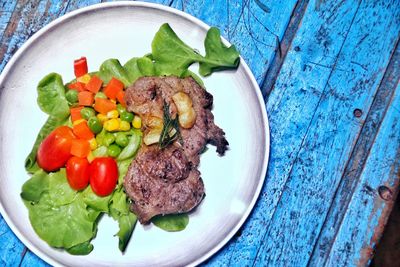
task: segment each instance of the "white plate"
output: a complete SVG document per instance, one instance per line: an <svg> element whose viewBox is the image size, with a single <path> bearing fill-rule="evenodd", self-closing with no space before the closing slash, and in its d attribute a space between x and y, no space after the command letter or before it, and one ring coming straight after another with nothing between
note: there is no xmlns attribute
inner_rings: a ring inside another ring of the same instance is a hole
<svg viewBox="0 0 400 267"><path fill-rule="evenodd" d="M218 157L213 146L201 157L200 170L205 183L206 197L199 207L191 214L188 228L179 233L167 233L153 226L137 225L125 254L119 252L117 238L113 236L117 231L117 224L109 218L103 218L99 225L98 235L93 242L95 249L88 256L74 256L50 247L35 234L28 219L28 212L20 198L21 185L29 178L24 169L24 160L29 152L40 129L47 117L36 104L36 86L40 79L50 72L56 72L62 75L65 83L73 78L73 60L83 55L87 57L90 71L96 70L104 60L115 57L123 63L135 56L141 56L151 51L151 42L158 28L167 21L184 42L204 53L203 42L209 26L187 14L164 6L137 2L121 2L96 5L72 12L54 21L30 38L12 58L0 76L0 174L0 193L1 213L13 231L30 250L52 265L85 266L127 265L144 266L183 265L196 265L208 258L217 251L230 239L243 223L253 207L261 189L266 172L269 152L269 133L268 122L263 100L256 82L246 63L242 59L237 70L214 73L204 80L206 87L214 96L214 112L216 124L224 129L231 148L223 157Z"/></svg>

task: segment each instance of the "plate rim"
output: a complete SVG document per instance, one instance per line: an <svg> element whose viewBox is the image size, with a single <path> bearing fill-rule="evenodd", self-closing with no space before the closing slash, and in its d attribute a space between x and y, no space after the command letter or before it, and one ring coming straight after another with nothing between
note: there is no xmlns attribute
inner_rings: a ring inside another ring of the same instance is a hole
<svg viewBox="0 0 400 267"><path fill-rule="evenodd" d="M63 15L57 18L42 28L25 41L17 51L10 59L0 74L0 84L2 84L15 62L20 58L27 49L43 35L60 24L76 16L89 12L116 7L141 7L155 9L177 15L194 23L205 30L209 30L210 26L201 20L187 13L177 9L159 4L138 1L132 2L114 2L100 3L77 9ZM195 266L201 264L219 251L231 240L234 235L243 225L253 210L256 203L259 197L266 178L268 164L270 151L270 130L268 117L264 100L259 86L253 74L244 59L240 55L240 63L244 69L246 75L249 79L252 85L256 90L257 99L261 108L262 120L264 125L265 151L264 157L261 169L261 176L251 201L240 219L224 238L219 241L217 245L201 256L188 264L188 266ZM2 203L0 200L0 212L3 218L12 231L25 246L43 260L48 263L54 266L62 266L62 264L50 256L43 252L27 239L24 236L14 224L5 211ZM232 45L225 38L221 36L223 42L227 45ZM0 97L2 92L4 88L0 88Z"/></svg>

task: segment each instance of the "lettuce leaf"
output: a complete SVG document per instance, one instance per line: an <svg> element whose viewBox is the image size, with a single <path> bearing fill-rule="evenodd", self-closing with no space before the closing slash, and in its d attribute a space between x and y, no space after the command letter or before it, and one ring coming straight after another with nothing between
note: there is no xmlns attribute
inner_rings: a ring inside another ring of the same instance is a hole
<svg viewBox="0 0 400 267"><path fill-rule="evenodd" d="M50 73L41 80L38 85L37 88L38 95L37 102L42 111L52 116L61 120L69 116L70 112L68 102L65 97L65 88L62 79L60 75L56 73Z"/></svg>
<svg viewBox="0 0 400 267"><path fill-rule="evenodd" d="M227 69L232 68L237 68L239 61L239 53L236 49L234 45L227 47L222 43L219 29L212 27L207 33L205 41L205 47L206 55L204 59L200 63L200 67L199 72L202 76L206 76L210 75L214 71Z"/></svg>
<svg viewBox="0 0 400 267"><path fill-rule="evenodd" d="M164 23L156 34L152 42L152 56L155 66L157 76L166 75L175 75L181 78L188 69L190 65L198 61L200 65L199 73L203 76L210 75L212 72L237 67L239 63L239 54L234 45L228 48L221 41L220 31L214 27L210 28L206 36L204 44L206 53L205 57L199 54L197 51L190 47L181 40L167 23Z"/></svg>
<svg viewBox="0 0 400 267"><path fill-rule="evenodd" d="M172 214L161 216L161 215L153 217L151 221L155 225L160 228L166 231L171 232L181 231L185 229L189 222L189 218L188 214L184 213L186 214Z"/></svg>

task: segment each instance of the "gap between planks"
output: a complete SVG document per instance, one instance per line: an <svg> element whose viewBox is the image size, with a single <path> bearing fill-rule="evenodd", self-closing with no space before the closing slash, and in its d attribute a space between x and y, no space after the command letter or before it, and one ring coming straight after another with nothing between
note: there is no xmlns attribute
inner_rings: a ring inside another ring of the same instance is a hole
<svg viewBox="0 0 400 267"><path fill-rule="evenodd" d="M332 200L331 205L325 218L320 232L308 262L307 266L312 266L313 257L317 257L317 251L323 241L323 233L327 223L327 220L333 216L334 208L334 203L338 203L337 198L340 198L340 193L342 190L351 191L346 196L345 200L340 202L343 211L347 210L362 173L383 120L390 105L400 78L400 39L398 38L391 54L389 62L386 67L385 72L379 84L375 97L364 122L361 130L355 141L355 145L344 170L339 184ZM325 256L324 262L326 262L334 244L339 231L339 227L344 219L345 212L341 212L336 215L338 218L336 223L334 237L328 243L328 249L324 252ZM382 112L379 115L380 106L384 107ZM376 121L376 115L378 115L378 121Z"/></svg>
<svg viewBox="0 0 400 267"><path fill-rule="evenodd" d="M277 37L278 46L277 51L274 56L270 66L267 71L261 83L261 91L265 100L266 101L270 93L273 89L276 81L291 45L303 18L307 8L309 0L301 0L296 3L295 9L294 8L288 25L281 40Z"/></svg>

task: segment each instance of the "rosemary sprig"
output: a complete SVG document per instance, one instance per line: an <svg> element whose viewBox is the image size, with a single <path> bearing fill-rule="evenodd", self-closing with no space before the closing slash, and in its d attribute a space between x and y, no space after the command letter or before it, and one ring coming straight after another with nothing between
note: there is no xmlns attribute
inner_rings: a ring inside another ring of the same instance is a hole
<svg viewBox="0 0 400 267"><path fill-rule="evenodd" d="M175 119L172 119L169 113L169 106L164 100L163 111L163 128L160 136L159 143L159 147L162 149L166 148L168 145L172 143L177 139L182 143L182 140L183 141L181 136L179 126L178 117L177 115ZM176 131L172 134L170 133L175 130Z"/></svg>

